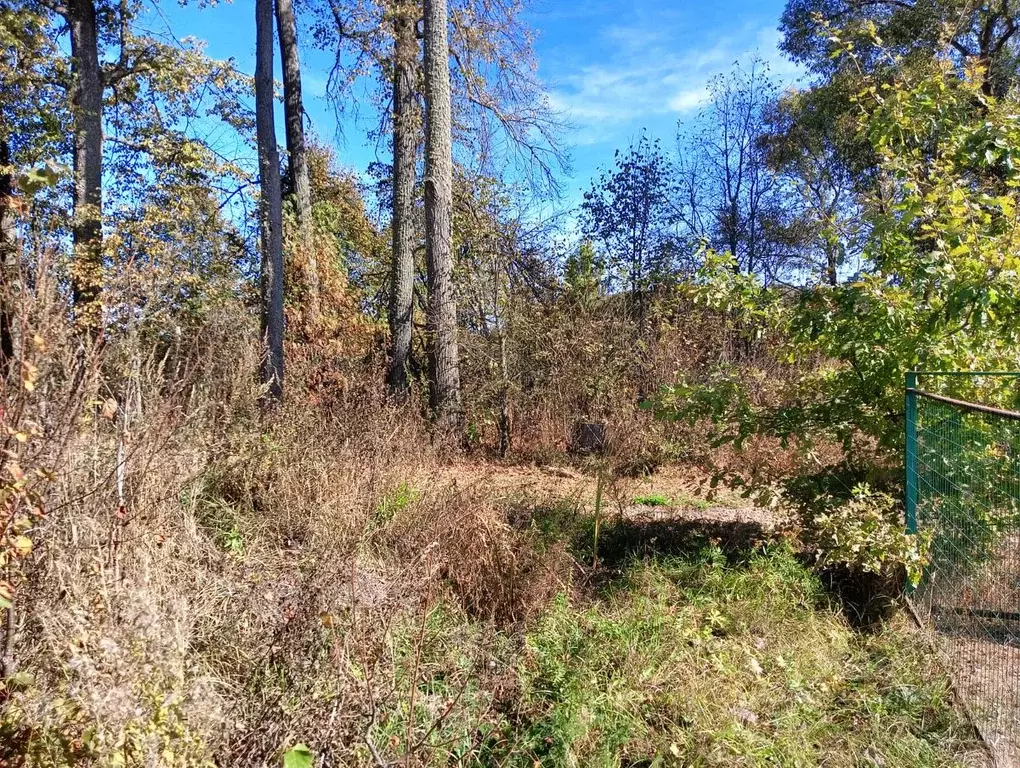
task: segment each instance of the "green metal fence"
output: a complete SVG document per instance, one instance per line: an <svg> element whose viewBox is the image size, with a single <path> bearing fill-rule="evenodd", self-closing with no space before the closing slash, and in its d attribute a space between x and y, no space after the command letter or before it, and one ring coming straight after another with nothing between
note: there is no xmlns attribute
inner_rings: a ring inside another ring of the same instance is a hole
<svg viewBox="0 0 1020 768"><path fill-rule="evenodd" d="M919 534L927 545L928 561L922 579L908 597L917 615L944 656L959 692L987 741L1005 764L1014 764L1020 756L1020 414L1014 409L1020 395L1020 373L909 373L906 388L906 520L908 529Z"/></svg>

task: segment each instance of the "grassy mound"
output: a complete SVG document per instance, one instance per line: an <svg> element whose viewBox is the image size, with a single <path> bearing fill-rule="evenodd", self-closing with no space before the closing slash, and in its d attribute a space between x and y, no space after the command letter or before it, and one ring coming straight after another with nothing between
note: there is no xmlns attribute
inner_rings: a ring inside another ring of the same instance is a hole
<svg viewBox="0 0 1020 768"><path fill-rule="evenodd" d="M389 746L397 756L408 737L421 763L527 766L730 766L819 765L950 766L980 757L968 726L953 708L949 686L906 624L894 623L871 635L854 631L830 600L818 581L784 546L757 553L734 565L716 548L695 556L633 563L595 598L574 598L563 592L521 636L493 633L447 605L433 607L418 633L403 633L404 702L413 701L414 723L409 729L406 705L387 712L373 732L372 744Z"/></svg>

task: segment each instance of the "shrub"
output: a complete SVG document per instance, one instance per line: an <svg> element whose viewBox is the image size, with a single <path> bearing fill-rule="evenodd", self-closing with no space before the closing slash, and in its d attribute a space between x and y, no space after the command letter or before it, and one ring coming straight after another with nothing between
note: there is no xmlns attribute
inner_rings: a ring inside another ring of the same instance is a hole
<svg viewBox="0 0 1020 768"><path fill-rule="evenodd" d="M819 567L844 565L852 570L879 575L890 575L902 568L911 582L917 584L926 561L927 541L923 537L907 533L901 518L899 504L892 496L872 489L868 484L854 486L849 499L826 494L800 510L801 537L814 549Z"/></svg>

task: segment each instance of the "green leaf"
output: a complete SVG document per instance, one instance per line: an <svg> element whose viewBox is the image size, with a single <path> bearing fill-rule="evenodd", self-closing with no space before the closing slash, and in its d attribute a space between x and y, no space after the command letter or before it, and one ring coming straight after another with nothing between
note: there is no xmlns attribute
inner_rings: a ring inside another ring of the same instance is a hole
<svg viewBox="0 0 1020 768"><path fill-rule="evenodd" d="M33 196L42 189L55 185L61 176L69 172L67 167L52 160L48 160L42 165L31 169L20 176L18 180L18 186L27 196Z"/></svg>
<svg viewBox="0 0 1020 768"><path fill-rule="evenodd" d="M284 768L311 768L314 764L314 755L305 744L297 744L289 749L284 755L283 760L283 764Z"/></svg>
<svg viewBox="0 0 1020 768"><path fill-rule="evenodd" d="M35 684L35 678L31 673L22 670L17 672L8 679L7 683L11 690L26 690Z"/></svg>

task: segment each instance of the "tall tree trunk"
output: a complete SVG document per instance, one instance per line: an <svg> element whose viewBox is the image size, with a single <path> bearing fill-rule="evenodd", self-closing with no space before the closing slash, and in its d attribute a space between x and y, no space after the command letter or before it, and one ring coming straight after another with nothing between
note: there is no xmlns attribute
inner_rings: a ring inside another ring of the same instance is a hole
<svg viewBox="0 0 1020 768"><path fill-rule="evenodd" d="M391 343L387 381L391 395L405 397L409 386L408 366L410 361L413 321L414 238L413 214L417 133L419 117L414 91L414 73L417 61L416 5L407 3L398 3L394 15L394 50L392 80L393 98L393 165L391 290L389 312Z"/></svg>
<svg viewBox="0 0 1020 768"><path fill-rule="evenodd" d="M284 376L283 338L284 334L282 226L282 197L278 151L275 132L273 86L273 0L255 0L256 42L255 92L257 141L260 173L261 269L260 281L261 295L261 332L265 347L260 368L260 381L268 387L266 395L273 400L282 400Z"/></svg>
<svg viewBox="0 0 1020 768"><path fill-rule="evenodd" d="M461 419L459 364L456 305L453 282L452 221L452 151L451 90L447 33L447 0L424 0L424 49L426 116L426 161L424 187L426 226L426 255L428 283L428 307L426 323L430 382L430 399L435 419L440 426L457 427Z"/></svg>
<svg viewBox="0 0 1020 768"><path fill-rule="evenodd" d="M498 397L499 411L497 418L497 424L499 439L499 455L504 458L509 455L512 445L512 424L510 406L510 376L507 343L507 328L505 324L499 331L500 337L500 368L501 378Z"/></svg>
<svg viewBox="0 0 1020 768"><path fill-rule="evenodd" d="M16 346L16 326L15 322L19 289L19 255L15 229L15 216L13 192L13 179L9 146L5 139L0 139L0 379L5 378L15 356Z"/></svg>
<svg viewBox="0 0 1020 768"><path fill-rule="evenodd" d="M307 293L304 315L306 324L314 324L319 315L319 299L320 287L317 260L314 248L311 196L307 159L307 149L304 135L301 78L296 22L292 0L276 0L276 13L283 73L284 108L289 173L295 198L297 223L299 232L298 243L303 255L305 288Z"/></svg>
<svg viewBox="0 0 1020 768"><path fill-rule="evenodd" d="M735 197L730 204L730 220L729 224L730 230L728 235L730 251L734 259L735 266L734 268L738 275L740 271L739 234L739 205ZM750 266L746 272L751 273Z"/></svg>
<svg viewBox="0 0 1020 768"><path fill-rule="evenodd" d="M94 333L98 331L101 318L99 299L102 282L102 231L101 227L102 203L102 80L99 60L96 12L94 0L68 0L66 17L70 30L72 66L72 101L74 109L73 164L74 183L73 246L72 284L76 321L81 328Z"/></svg>

